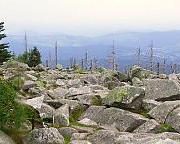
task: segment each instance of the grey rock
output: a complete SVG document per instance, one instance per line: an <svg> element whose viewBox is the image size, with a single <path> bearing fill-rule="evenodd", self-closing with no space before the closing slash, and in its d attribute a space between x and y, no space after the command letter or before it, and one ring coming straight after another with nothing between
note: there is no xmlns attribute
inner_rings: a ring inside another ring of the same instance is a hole
<svg viewBox="0 0 180 144"><path fill-rule="evenodd" d="M28 80L27 82L26 80L22 88L23 90L27 90L31 88L36 87L37 84L33 81Z"/></svg>
<svg viewBox="0 0 180 144"><path fill-rule="evenodd" d="M173 80L178 81L179 80L176 74L174 73L170 74L169 75L169 80Z"/></svg>
<svg viewBox="0 0 180 144"><path fill-rule="evenodd" d="M53 116L55 109L48 105L44 103L40 106L42 107L38 110L40 114L41 118L48 118L52 119L53 117Z"/></svg>
<svg viewBox="0 0 180 144"><path fill-rule="evenodd" d="M67 82L67 86L70 88L79 88L81 86L81 82L80 79L72 79Z"/></svg>
<svg viewBox="0 0 180 144"><path fill-rule="evenodd" d="M94 133L94 132L96 129L92 127L84 127L76 125L73 125L73 129L74 128L80 133L92 133L90 134Z"/></svg>
<svg viewBox="0 0 180 144"><path fill-rule="evenodd" d="M101 98L98 94L96 97L96 95L92 93L92 94L79 95L75 97L73 97L73 99L77 99L81 104L90 105L100 105L102 100L101 99Z"/></svg>
<svg viewBox="0 0 180 144"><path fill-rule="evenodd" d="M22 103L24 103L31 106L36 109L38 110L42 108L41 107L43 103L44 99L44 95L42 95L42 96L30 99L22 101L24 102Z"/></svg>
<svg viewBox="0 0 180 144"><path fill-rule="evenodd" d="M79 121L78 122L78 123L88 126L95 126L99 125L95 122L87 118L85 118Z"/></svg>
<svg viewBox="0 0 180 144"><path fill-rule="evenodd" d="M63 105L66 104L68 104L70 108L70 113L71 113L77 110L78 109L83 109L84 107L84 105L79 102L80 101L75 100L62 99L58 100L48 100L44 102L51 106L55 108L56 109L57 109Z"/></svg>
<svg viewBox="0 0 180 144"><path fill-rule="evenodd" d="M96 122L97 124L102 125L108 125L116 128L120 131L132 131L138 127L139 126L146 122L149 119L147 119L142 116L138 114L132 113L131 112L116 108L109 108L105 109L105 108L101 106L102 107L97 107L91 106L91 107L87 109L87 111L81 116L82 120L83 118L87 118L92 120Z"/></svg>
<svg viewBox="0 0 180 144"><path fill-rule="evenodd" d="M173 142L172 144L180 143L180 134L176 133L169 132L159 134L141 133L133 133L121 132L117 132L104 130L100 130L89 136L88 137L87 139L94 144L143 144L161 144L161 143L157 143L159 142L163 142L162 143L163 144L165 144L168 142ZM168 143L169 144L171 144L172 143Z"/></svg>
<svg viewBox="0 0 180 144"><path fill-rule="evenodd" d="M95 76L91 74L92 75L87 75L82 77L81 79L82 83L86 84L90 84L94 85L98 84L98 80Z"/></svg>
<svg viewBox="0 0 180 144"><path fill-rule="evenodd" d="M73 140L69 143L72 144L92 144L92 143L86 140Z"/></svg>
<svg viewBox="0 0 180 144"><path fill-rule="evenodd" d="M85 118L87 118L91 120L96 121L97 116L101 114L99 113L102 113L106 107L104 106L90 106L80 118L81 120Z"/></svg>
<svg viewBox="0 0 180 144"><path fill-rule="evenodd" d="M47 70L47 66L46 68L43 64L38 64L35 68L35 70L41 72L42 71L46 71Z"/></svg>
<svg viewBox="0 0 180 144"><path fill-rule="evenodd" d="M113 131L101 130L99 131L98 131L95 133L89 136L88 136L87 140L94 144L115 144L118 138L119 135L120 134Z"/></svg>
<svg viewBox="0 0 180 144"><path fill-rule="evenodd" d="M3 68L7 69L8 68L12 68L24 70L29 70L30 69L28 65L24 63L18 62L14 60L10 60L4 63L3 64Z"/></svg>
<svg viewBox="0 0 180 144"><path fill-rule="evenodd" d="M166 120L168 115L175 109L180 106L180 102L179 100L177 101L167 101L157 106L151 110L148 114L158 122L160 123L164 123Z"/></svg>
<svg viewBox="0 0 180 144"><path fill-rule="evenodd" d="M56 85L61 86L66 86L66 83L63 81L65 80L59 79L56 81Z"/></svg>
<svg viewBox="0 0 180 144"><path fill-rule="evenodd" d="M53 90L54 91L50 90L48 92L49 96L53 99L61 99L65 97L68 93L68 89L63 88L59 87Z"/></svg>
<svg viewBox="0 0 180 144"><path fill-rule="evenodd" d="M130 77L132 78L136 77L140 79L145 79L151 77L151 75L154 75L155 73L148 70L146 70L136 65L135 65L131 67L129 73Z"/></svg>
<svg viewBox="0 0 180 144"><path fill-rule="evenodd" d="M147 110L145 111L150 111L151 110L157 106L161 104L161 102L156 102L158 101L152 100L144 99L142 105L143 109Z"/></svg>
<svg viewBox="0 0 180 144"><path fill-rule="evenodd" d="M58 130L63 137L73 137L71 136L75 133L77 133L79 132L75 129L70 127L61 127L63 128L59 128Z"/></svg>
<svg viewBox="0 0 180 144"><path fill-rule="evenodd" d="M86 140L87 138L90 134L91 133L73 133L71 139L72 140Z"/></svg>
<svg viewBox="0 0 180 144"><path fill-rule="evenodd" d="M57 109L56 110L54 114L54 124L56 124L62 126L69 126L70 122L69 124L69 106L70 105L66 104Z"/></svg>
<svg viewBox="0 0 180 144"><path fill-rule="evenodd" d="M92 93L91 88L87 86L83 86L85 87L75 88L73 88L73 87L69 89L69 94L68 92L67 97L71 97L79 95L88 94Z"/></svg>
<svg viewBox="0 0 180 144"><path fill-rule="evenodd" d="M15 144L15 142L13 142L13 141L8 135L1 131L0 132L0 144Z"/></svg>
<svg viewBox="0 0 180 144"><path fill-rule="evenodd" d="M179 107L175 109L170 112L166 119L166 123L170 125L174 130L180 133L180 107ZM179 103L180 105L180 100Z"/></svg>
<svg viewBox="0 0 180 144"><path fill-rule="evenodd" d="M172 100L180 99L180 87L178 83L174 81L170 80L156 79L147 79L143 81L145 88L145 99L157 100L160 101L160 100L162 101L169 100L174 99Z"/></svg>
<svg viewBox="0 0 180 144"><path fill-rule="evenodd" d="M154 120L152 119L153 120L149 120L140 126L138 128L133 131L136 133L158 133L160 129L161 125Z"/></svg>
<svg viewBox="0 0 180 144"><path fill-rule="evenodd" d="M26 76L28 80L37 81L38 78L32 75L27 73Z"/></svg>
<svg viewBox="0 0 180 144"><path fill-rule="evenodd" d="M61 136L57 129L53 128L42 128L40 129L35 129L26 137L25 142L28 144L62 144L66 143L64 141L64 139L62 135Z"/></svg>

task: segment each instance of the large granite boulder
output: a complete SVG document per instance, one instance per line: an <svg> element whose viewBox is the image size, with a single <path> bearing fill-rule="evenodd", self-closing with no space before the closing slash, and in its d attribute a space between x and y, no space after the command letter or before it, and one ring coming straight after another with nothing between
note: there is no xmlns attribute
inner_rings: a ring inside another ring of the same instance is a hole
<svg viewBox="0 0 180 144"><path fill-rule="evenodd" d="M114 127L120 131L124 131L131 132L133 131L139 126L146 122L148 119L138 114L133 113L128 111L116 108L106 108L102 106L92 106L88 108L86 112L82 115L80 119L88 118L89 119L96 122L97 124L102 125L108 125Z"/></svg>
<svg viewBox="0 0 180 144"><path fill-rule="evenodd" d="M140 126L136 129L133 131L136 133L158 133L160 131L161 127L161 125L154 120L152 119L150 120L149 120Z"/></svg>
<svg viewBox="0 0 180 144"><path fill-rule="evenodd" d="M175 144L180 143L180 134L176 133L168 132L159 134L141 133L134 133L121 132L117 132L104 130L100 130L89 136L88 137L87 139L93 144Z"/></svg>
<svg viewBox="0 0 180 144"><path fill-rule="evenodd" d="M62 136L56 128L42 128L40 129L35 129L31 132L30 133L25 139L25 143L28 144L65 144L63 136Z"/></svg>
<svg viewBox="0 0 180 144"><path fill-rule="evenodd" d="M179 107L175 109L170 112L166 119L166 123L171 126L174 130L180 133L180 107Z"/></svg>
<svg viewBox="0 0 180 144"><path fill-rule="evenodd" d="M167 118L172 112L173 110L179 107L180 107L180 100L176 101L167 101L157 106L151 110L148 114L158 122L161 123L165 123Z"/></svg>
<svg viewBox="0 0 180 144"><path fill-rule="evenodd" d="M144 90L143 88L127 85L117 88L113 89L102 101L103 104L106 105L112 105L114 103L118 103L123 104L127 107L132 108L139 108L141 106L143 97L144 97Z"/></svg>
<svg viewBox="0 0 180 144"><path fill-rule="evenodd" d="M157 100L158 101L175 100L179 100L180 98L180 84L179 86L178 82L171 80L155 79L145 79L147 80L143 80L143 81L145 88L145 99Z"/></svg>

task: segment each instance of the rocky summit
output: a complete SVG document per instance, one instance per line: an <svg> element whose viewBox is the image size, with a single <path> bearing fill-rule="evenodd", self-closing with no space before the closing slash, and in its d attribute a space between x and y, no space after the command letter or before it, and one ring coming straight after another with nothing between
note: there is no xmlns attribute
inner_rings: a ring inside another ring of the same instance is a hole
<svg viewBox="0 0 180 144"><path fill-rule="evenodd" d="M34 68L30 68L25 64L14 61L9 61L0 66L0 77L8 81L16 82L18 78L18 92L19 97L18 101L22 104L27 106L34 110L38 116L38 120L35 119L27 121L21 129L23 133L21 136L23 144L180 144L180 83L179 74L163 75L163 76L137 66L133 66L129 71L127 75L116 71L112 71L104 68L92 70L82 70L75 68L69 69L65 69L61 66L56 69L51 69L42 65L42 64ZM14 138L11 137L0 131L0 144L14 144Z"/></svg>

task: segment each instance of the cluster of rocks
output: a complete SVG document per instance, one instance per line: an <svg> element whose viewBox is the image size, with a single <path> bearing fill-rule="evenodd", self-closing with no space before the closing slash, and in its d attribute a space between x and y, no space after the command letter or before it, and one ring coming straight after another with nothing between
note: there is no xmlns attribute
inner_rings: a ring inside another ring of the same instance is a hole
<svg viewBox="0 0 180 144"><path fill-rule="evenodd" d="M162 74L159 75L153 72L134 66L129 70L128 74L123 74L119 72L109 70L102 68L98 70L80 72L74 69L64 69L59 65L57 69L50 69L40 65L34 68L30 68L25 64L13 61L4 64L0 69L0 76L7 80L15 81L17 77L23 81L20 85L20 90L19 95L21 98L21 102L32 107L38 112L39 116L42 120L41 126L38 124L35 125L33 130L31 130L32 127L30 123L26 128L31 131L23 138L25 144L103 144L176 144L180 143L180 74L172 74L168 75ZM0 133L0 144L4 136L5 135Z"/></svg>

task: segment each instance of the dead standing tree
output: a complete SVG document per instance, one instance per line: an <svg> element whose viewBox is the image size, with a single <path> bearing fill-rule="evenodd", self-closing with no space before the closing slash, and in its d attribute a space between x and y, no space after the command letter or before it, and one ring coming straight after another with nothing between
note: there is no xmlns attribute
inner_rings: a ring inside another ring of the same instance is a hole
<svg viewBox="0 0 180 144"><path fill-rule="evenodd" d="M115 46L114 41L113 39L113 43L111 51L109 57L108 61L110 66L110 69L115 70L117 69L116 60L115 62L116 57Z"/></svg>
<svg viewBox="0 0 180 144"><path fill-rule="evenodd" d="M85 64L85 68L87 71L89 63L88 62L88 51L86 51L85 56L85 60L84 58L85 62L84 60Z"/></svg>
<svg viewBox="0 0 180 144"><path fill-rule="evenodd" d="M140 66L140 59L141 51L141 47L139 45L137 52L137 65Z"/></svg>
<svg viewBox="0 0 180 144"><path fill-rule="evenodd" d="M57 52L58 54L58 49L57 42L56 40L55 47L55 66L57 66L58 62L57 58L58 56Z"/></svg>
<svg viewBox="0 0 180 144"><path fill-rule="evenodd" d="M153 49L154 45L152 40L151 42L150 47L150 70L153 71L153 65L154 61L153 63L154 59L154 55L153 57L154 54Z"/></svg>

